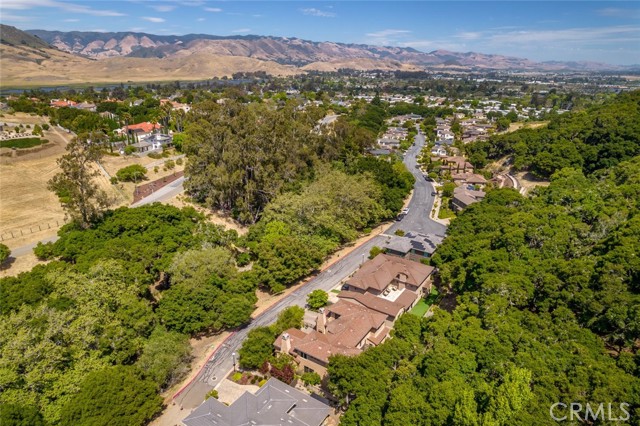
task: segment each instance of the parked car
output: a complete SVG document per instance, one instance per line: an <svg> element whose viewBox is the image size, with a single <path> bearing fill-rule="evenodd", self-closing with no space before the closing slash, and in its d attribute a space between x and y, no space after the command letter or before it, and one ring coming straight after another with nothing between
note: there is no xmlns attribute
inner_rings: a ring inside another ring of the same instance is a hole
<svg viewBox="0 0 640 426"><path fill-rule="evenodd" d="M434 191L430 194L433 196L436 196L437 194L438 193Z"/></svg>

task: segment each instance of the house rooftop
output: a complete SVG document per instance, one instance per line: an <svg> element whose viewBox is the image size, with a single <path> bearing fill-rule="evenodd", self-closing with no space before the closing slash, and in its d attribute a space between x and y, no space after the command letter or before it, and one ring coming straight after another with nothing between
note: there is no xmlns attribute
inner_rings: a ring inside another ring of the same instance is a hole
<svg viewBox="0 0 640 426"><path fill-rule="evenodd" d="M209 398L182 421L185 426L274 426L278 425L297 426L318 426L322 424L331 411L330 407L321 401L317 400L274 378L270 378L254 395L247 391L231 405L227 406L214 398Z"/></svg>
<svg viewBox="0 0 640 426"><path fill-rule="evenodd" d="M434 269L433 267L399 257L384 254L380 254L373 259L363 264L361 268L347 281L347 285L366 291L370 289L382 291L401 274L406 276L406 282L415 286L419 286L424 280L430 276Z"/></svg>
<svg viewBox="0 0 640 426"><path fill-rule="evenodd" d="M397 252L406 254L413 250L421 251L430 255L436 250L437 246L441 244L444 238L442 235L430 234L424 234L411 232L407 232L404 236L389 236L383 245L384 248Z"/></svg>

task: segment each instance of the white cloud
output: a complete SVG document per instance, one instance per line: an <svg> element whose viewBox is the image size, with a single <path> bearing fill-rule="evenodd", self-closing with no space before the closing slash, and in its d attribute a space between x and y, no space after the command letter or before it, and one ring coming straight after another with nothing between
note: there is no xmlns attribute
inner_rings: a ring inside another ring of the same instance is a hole
<svg viewBox="0 0 640 426"><path fill-rule="evenodd" d="M94 9L86 5L84 5L53 0L2 0L2 8L16 10L28 10L34 8L47 7L61 9L67 12L86 14L96 16L110 17L125 16L125 14L116 11L110 10Z"/></svg>
<svg viewBox="0 0 640 426"><path fill-rule="evenodd" d="M199 0L186 0L178 2L180 5L194 7L203 5L206 2Z"/></svg>
<svg viewBox="0 0 640 426"><path fill-rule="evenodd" d="M494 34L489 37L489 41L494 44L502 44L506 45L538 43L548 43L554 45L582 45L607 43L640 41L640 28L629 25L615 26L595 28L573 28L558 30L528 30L512 31Z"/></svg>
<svg viewBox="0 0 640 426"><path fill-rule="evenodd" d="M323 11L315 8L304 8L299 10L305 15L320 17L335 17L336 13Z"/></svg>
<svg viewBox="0 0 640 426"><path fill-rule="evenodd" d="M230 31L233 33L247 33L251 32L251 29L247 28L243 28L234 30Z"/></svg>
<svg viewBox="0 0 640 426"><path fill-rule="evenodd" d="M2 12L2 17L3 21L8 22L28 22L33 20L34 19L30 16L26 16L9 14Z"/></svg>
<svg viewBox="0 0 640 426"><path fill-rule="evenodd" d="M161 23L165 22L165 19L158 17L143 17L141 18L150 22L157 23Z"/></svg>
<svg viewBox="0 0 640 426"><path fill-rule="evenodd" d="M482 33L480 32L461 32L454 36L458 38L465 40L476 40L482 37Z"/></svg>
<svg viewBox="0 0 640 426"><path fill-rule="evenodd" d="M367 43L375 45L383 45L387 46L394 45L399 45L401 41L406 41L406 36L412 32L408 30L394 29L387 29L383 30L369 33L366 34L367 39Z"/></svg>
<svg viewBox="0 0 640 426"><path fill-rule="evenodd" d="M640 18L640 9L633 9L615 8L611 7L609 8L599 9L597 12L598 15L608 17L631 18Z"/></svg>
<svg viewBox="0 0 640 426"><path fill-rule="evenodd" d="M204 10L208 12L213 12L215 13L222 12L222 9L220 8L209 7L205 7Z"/></svg>
<svg viewBox="0 0 640 426"><path fill-rule="evenodd" d="M202 22L206 20L205 18L198 18L197 20L198 22Z"/></svg>
<svg viewBox="0 0 640 426"><path fill-rule="evenodd" d="M366 34L368 37L379 38L394 36L411 33L411 31L407 30L388 29L380 31Z"/></svg>
<svg viewBox="0 0 640 426"><path fill-rule="evenodd" d="M428 40L412 40L414 41L401 42L397 44L401 47L408 47L418 49L429 48L433 48L435 45L434 41Z"/></svg>
<svg viewBox="0 0 640 426"><path fill-rule="evenodd" d="M152 8L158 12L168 12L172 11L177 7L174 5L151 5L150 7Z"/></svg>

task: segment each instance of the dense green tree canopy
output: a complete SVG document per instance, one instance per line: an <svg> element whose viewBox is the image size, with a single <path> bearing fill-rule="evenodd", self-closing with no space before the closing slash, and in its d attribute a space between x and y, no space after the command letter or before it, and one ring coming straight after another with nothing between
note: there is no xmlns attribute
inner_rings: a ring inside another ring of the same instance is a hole
<svg viewBox="0 0 640 426"><path fill-rule="evenodd" d="M638 286L639 223L640 156L602 173L599 179L588 179L580 171L565 169L553 174L550 187L537 189L529 199L510 189L489 191L485 200L466 209L449 227L448 236L432 257L444 286L457 295L457 307L451 313L436 309L433 317L421 320L406 314L397 321L393 339L356 357L333 356L329 365L330 387L349 407L342 419L341 424L428 425L554 425L548 411L552 403L563 401L581 403L630 403L629 411L637 414L640 407L640 370L638 360L640 293ZM624 415L619 409L613 415Z"/></svg>
<svg viewBox="0 0 640 426"><path fill-rule="evenodd" d="M156 385L152 381L142 378L137 370L132 367L117 366L103 369L90 374L81 382L79 394L62 408L62 424L84 426L111 426L115 425L128 426L142 426L160 409L162 398L156 394Z"/></svg>

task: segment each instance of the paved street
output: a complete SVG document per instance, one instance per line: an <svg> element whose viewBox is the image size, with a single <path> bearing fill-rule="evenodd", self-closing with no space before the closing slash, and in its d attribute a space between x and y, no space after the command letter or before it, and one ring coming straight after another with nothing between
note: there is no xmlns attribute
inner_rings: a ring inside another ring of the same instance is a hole
<svg viewBox="0 0 640 426"><path fill-rule="evenodd" d="M185 179L184 177L180 177L173 182L161 188L152 194L137 202L131 205L130 207L138 207L155 202L159 202L167 200L183 192L184 190L183 184Z"/></svg>
<svg viewBox="0 0 640 426"><path fill-rule="evenodd" d="M269 325L275 321L279 312L289 306L296 305L304 307L308 293L316 289L328 291L353 272L366 260L372 247L376 245L381 246L385 237L377 236L355 249L351 253L335 263L311 280L305 285L299 288L267 310L242 329L233 334L215 353L209 362L194 381L178 395L175 401L187 410L195 408L203 401L205 393L217 385L233 367L232 354L237 353L248 333L254 327ZM404 161L406 165L416 178L413 196L409 204L409 212L403 220L395 223L386 230L386 234L391 234L397 229L408 231L412 230L424 233L435 233L444 235L447 227L431 220L429 216L435 198L430 195L434 188L424 178L416 167L416 157L425 141L424 136L420 134L416 138L416 144L408 150Z"/></svg>

